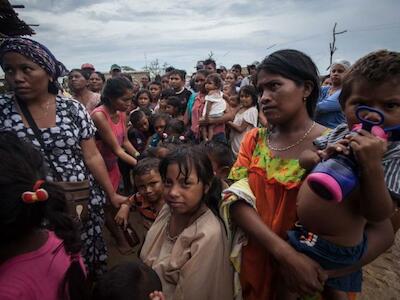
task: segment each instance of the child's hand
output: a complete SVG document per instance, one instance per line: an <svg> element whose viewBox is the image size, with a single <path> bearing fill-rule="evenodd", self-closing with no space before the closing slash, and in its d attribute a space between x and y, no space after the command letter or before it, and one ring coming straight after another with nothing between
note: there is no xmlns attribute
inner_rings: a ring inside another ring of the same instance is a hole
<svg viewBox="0 0 400 300"><path fill-rule="evenodd" d="M356 159L361 166L367 167L372 164L375 166L376 163L381 164L381 160L383 156L387 149L387 142L380 138L376 137L369 132L361 129L356 132L359 134L348 136L349 144L353 152Z"/></svg>
<svg viewBox="0 0 400 300"><path fill-rule="evenodd" d="M343 139L341 140L340 140L336 143L332 144L328 144L326 148L323 150L318 150L317 153L321 159L322 160L326 160L328 159L335 154L339 153L343 153L345 155L349 155L350 151L348 147L349 145L349 140L347 139Z"/></svg>
<svg viewBox="0 0 400 300"><path fill-rule="evenodd" d="M125 230L126 229L128 224L128 220L130 208L128 204L122 203L124 204L121 204L120 208L117 213L114 219L117 224L121 226L122 224Z"/></svg>
<svg viewBox="0 0 400 300"><path fill-rule="evenodd" d="M151 293L150 292L149 299L152 300L165 300L165 298L162 292L160 291L155 291Z"/></svg>

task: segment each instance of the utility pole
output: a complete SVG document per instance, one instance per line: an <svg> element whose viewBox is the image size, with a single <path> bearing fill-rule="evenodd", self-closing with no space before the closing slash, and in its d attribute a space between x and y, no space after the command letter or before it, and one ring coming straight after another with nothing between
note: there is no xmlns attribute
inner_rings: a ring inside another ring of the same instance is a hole
<svg viewBox="0 0 400 300"><path fill-rule="evenodd" d="M333 28L333 39L332 43L329 43L330 49L330 63L327 69L328 70L332 64L332 61L333 55L337 49L335 45L336 39L336 35L339 35L347 32L347 30L339 31L341 32L336 32L336 28L337 24L336 21Z"/></svg>

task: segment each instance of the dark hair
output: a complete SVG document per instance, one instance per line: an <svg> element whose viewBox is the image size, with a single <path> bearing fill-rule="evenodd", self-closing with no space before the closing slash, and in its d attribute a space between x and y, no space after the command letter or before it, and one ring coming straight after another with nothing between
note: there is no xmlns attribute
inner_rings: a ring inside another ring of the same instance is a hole
<svg viewBox="0 0 400 300"><path fill-rule="evenodd" d="M343 79L342 89L339 97L339 101L343 109L346 101L350 96L355 82L364 81L370 85L380 85L395 78L400 78L400 52L384 50L375 51L370 53L356 61L354 64L345 75Z"/></svg>
<svg viewBox="0 0 400 300"><path fill-rule="evenodd" d="M201 74L206 78L209 74L210 76L210 71L209 71L205 69L200 69L202 70L197 70L196 72L196 76L197 74Z"/></svg>
<svg viewBox="0 0 400 300"><path fill-rule="evenodd" d="M214 73L209 75L208 75L206 79L206 82L209 81L213 82L216 87L221 90L222 88L222 80L219 74Z"/></svg>
<svg viewBox="0 0 400 300"><path fill-rule="evenodd" d="M182 70L176 69L173 70L169 72L169 76L173 75L177 75L184 81L186 76L186 72Z"/></svg>
<svg viewBox="0 0 400 300"><path fill-rule="evenodd" d="M89 80L90 76L92 72L91 72L88 70L83 70L75 68L75 69L70 70L69 74L68 72L68 77L74 72L78 72L87 80Z"/></svg>
<svg viewBox="0 0 400 300"><path fill-rule="evenodd" d="M139 109L139 110L134 111L131 113L129 118L130 122L135 129L137 125L142 119L143 118L148 116L143 112L143 111Z"/></svg>
<svg viewBox="0 0 400 300"><path fill-rule="evenodd" d="M162 86L162 85L160 81L151 81L149 84L149 86L154 85L158 85L156 86L160 87L161 90Z"/></svg>
<svg viewBox="0 0 400 300"><path fill-rule="evenodd" d="M215 60L214 60L210 58L205 60L204 59L203 65L213 65L214 68L216 68L216 64Z"/></svg>
<svg viewBox="0 0 400 300"><path fill-rule="evenodd" d="M239 70L241 73L242 69L242 68L240 64L234 64L231 69L232 71L232 69Z"/></svg>
<svg viewBox="0 0 400 300"><path fill-rule="evenodd" d="M258 97L257 92L254 86L250 85L247 85L240 88L239 93L239 99L242 94L246 95L251 96L252 100L252 105L255 106L257 105L258 101Z"/></svg>
<svg viewBox="0 0 400 300"><path fill-rule="evenodd" d="M228 70L227 75L228 73L233 74L235 80L237 80L238 77L237 74L231 71L229 71Z"/></svg>
<svg viewBox="0 0 400 300"><path fill-rule="evenodd" d="M28 204L20 198L24 192L31 191L37 180L47 177L43 167L43 159L40 153L34 149L31 143L21 141L15 133L2 131L0 135L0 192L1 196L0 207L0 247L30 234L35 229L43 228L42 224L46 220L48 229L52 230L62 240L66 252L72 256L78 256L81 249L81 242L76 225L66 212L67 208L65 196L57 185L46 181L40 186L47 191L49 198L45 201L41 201ZM71 263L59 288L59 299L65 299L68 294L70 300L79 299L84 299L87 293L85 275L78 260L72 258Z"/></svg>
<svg viewBox="0 0 400 300"><path fill-rule="evenodd" d="M162 290L161 282L156 272L151 268L139 260L135 262L127 262L114 266L112 269L102 276L95 286L92 297L93 300L130 300L134 299L139 300L148 300L151 292Z"/></svg>
<svg viewBox="0 0 400 300"><path fill-rule="evenodd" d="M132 83L133 83L133 80L131 75L127 73L121 73L120 76L123 77L128 80Z"/></svg>
<svg viewBox="0 0 400 300"><path fill-rule="evenodd" d="M126 90L133 89L133 86L131 82L124 77L123 76L119 76L117 77L111 78L107 80L104 87L102 91L101 100L101 102L107 106L110 106L113 101L122 96L125 94Z"/></svg>
<svg viewBox="0 0 400 300"><path fill-rule="evenodd" d="M177 114L182 114L182 107L180 98L179 98L175 96L172 96L167 98L167 105L168 105L172 106L178 110Z"/></svg>
<svg viewBox="0 0 400 300"><path fill-rule="evenodd" d="M270 73L280 75L295 82L299 86L304 85L307 80L313 84L313 88L310 95L306 98L306 108L309 116L312 118L319 95L320 87L319 82L318 69L310 57L297 50L287 49L277 51L266 57L257 68L257 78L260 71L264 71Z"/></svg>
<svg viewBox="0 0 400 300"><path fill-rule="evenodd" d="M151 95L150 91L146 89L142 89L138 91L135 98L135 103L138 107L139 106L138 103L139 98L142 94L146 94L148 96L149 100L149 106L152 98Z"/></svg>
<svg viewBox="0 0 400 300"><path fill-rule="evenodd" d="M160 172L161 178L165 181L166 179L168 166L172 164L177 164L179 167L179 173L183 175L186 181L194 169L196 171L199 182L209 186L208 192L204 194L202 200L213 212L218 217L218 207L222 190L222 185L220 180L214 175L212 165L206 153L198 146L181 146L174 151L169 153L166 157L161 160L160 167Z"/></svg>
<svg viewBox="0 0 400 300"><path fill-rule="evenodd" d="M96 74L100 77L103 82L107 81L106 80L104 74L98 71L95 71L91 73L90 76L95 73Z"/></svg>
<svg viewBox="0 0 400 300"><path fill-rule="evenodd" d="M233 153L230 146L227 144L223 142L211 140L211 141L204 142L202 145L204 148L204 152L210 157L217 163L218 167L227 167L231 168L233 165L235 161Z"/></svg>
<svg viewBox="0 0 400 300"><path fill-rule="evenodd" d="M167 124L170 119L170 116L167 114L163 112L158 112L160 113L156 113L152 115L151 120L152 125L153 125L159 120L164 120Z"/></svg>
<svg viewBox="0 0 400 300"><path fill-rule="evenodd" d="M176 118L173 118L169 120L166 126L164 131L169 135L183 135L185 131L185 126L183 121Z"/></svg>
<svg viewBox="0 0 400 300"><path fill-rule="evenodd" d="M175 95L175 91L172 89L165 89L164 91L163 89L160 95L160 99L166 99Z"/></svg>
<svg viewBox="0 0 400 300"><path fill-rule="evenodd" d="M176 69L172 66L168 66L170 67L165 68L165 72L168 73L169 73L174 70Z"/></svg>
<svg viewBox="0 0 400 300"><path fill-rule="evenodd" d="M136 176L141 176L150 173L152 170L157 172L158 173L159 172L159 168L160 160L156 158L145 158L143 159L138 161L137 165L133 168L133 175Z"/></svg>

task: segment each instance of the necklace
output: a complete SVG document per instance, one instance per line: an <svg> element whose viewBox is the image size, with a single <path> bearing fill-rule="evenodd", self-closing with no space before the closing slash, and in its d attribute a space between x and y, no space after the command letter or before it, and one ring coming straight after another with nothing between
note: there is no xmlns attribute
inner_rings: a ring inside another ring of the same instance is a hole
<svg viewBox="0 0 400 300"><path fill-rule="evenodd" d="M170 219L172 218L169 218L169 219L166 226L166 236L168 240L174 243L177 239L179 235L178 233L176 236L171 236L170 231Z"/></svg>
<svg viewBox="0 0 400 300"><path fill-rule="evenodd" d="M310 127L304 134L301 138L294 143L288 146L280 148L277 148L271 145L270 140L270 134L268 135L267 140L268 147L274 151L279 151L277 152L285 151L297 146L298 145L303 142L306 137L307 137L314 127L316 123L314 120L312 124Z"/></svg>

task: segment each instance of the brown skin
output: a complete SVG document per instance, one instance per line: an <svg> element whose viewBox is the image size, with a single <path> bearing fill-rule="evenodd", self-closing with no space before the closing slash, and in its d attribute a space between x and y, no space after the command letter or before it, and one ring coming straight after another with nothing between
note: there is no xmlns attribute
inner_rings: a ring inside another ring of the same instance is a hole
<svg viewBox="0 0 400 300"><path fill-rule="evenodd" d="M329 213L330 218L325 218L322 227L327 235L326 239L333 239L338 243L351 245L360 240L365 230L368 238L368 249L359 262L352 266L339 270L332 270L328 272L330 277L339 277L355 271L372 261L391 246L394 240L394 235L400 226L400 213L394 210L394 204L388 192L384 182L382 168L380 163L386 144L362 130L356 137L349 137L334 145L330 145L323 151L304 153L300 163L309 169L319 162L321 158L325 159L337 152L349 154L347 146L351 147L361 167L361 174L360 187L347 199L340 204L333 205L321 200L309 204L313 209L315 214ZM384 127L392 126L399 123L400 115L400 89L397 82L390 80L382 84L375 85L365 82L355 82L350 97L346 100L344 110L349 128L359 122L356 118L354 112L358 105L362 104L380 109L385 115ZM377 116L370 113L363 116L368 119L373 119ZM313 226L321 230L321 224ZM313 218L307 215L302 218ZM341 222L334 222L339 218ZM369 176L372 172L375 176ZM336 217L340 214L340 218Z"/></svg>
<svg viewBox="0 0 400 300"><path fill-rule="evenodd" d="M56 114L56 97L48 92L48 83L51 78L42 68L24 56L13 52L7 52L3 58L3 69L5 72L6 81L20 99L25 102L33 118L39 128L47 128L55 126ZM101 186L115 207L119 207L121 203L125 202L127 198L117 194L113 189L107 173L103 159L97 149L94 138L81 141L81 147L84 162L97 181ZM28 123L23 116L22 118L25 126L28 127ZM50 108L46 111L48 102Z"/></svg>
<svg viewBox="0 0 400 300"><path fill-rule="evenodd" d="M97 73L93 72L90 76L89 81L89 87L92 92L101 93L101 91L103 87L104 83L102 79Z"/></svg>
<svg viewBox="0 0 400 300"><path fill-rule="evenodd" d="M289 244L270 229L261 219L256 210L249 206L242 200L232 206L231 211L233 220L239 227L258 241L264 248L278 263L286 285L290 290L303 295L309 295L322 290L324 282L327 276L320 266L308 257L294 250ZM308 81L305 85L298 86L292 81L281 76L259 71L257 83L257 88L262 91L260 102L262 111L273 125L270 142L276 147L284 147L294 143L310 128L312 121L308 115L303 98L309 96L313 87ZM316 125L304 141L296 147L283 152L272 153L283 158L298 158L303 151L313 147L312 141L324 131L324 127Z"/></svg>

